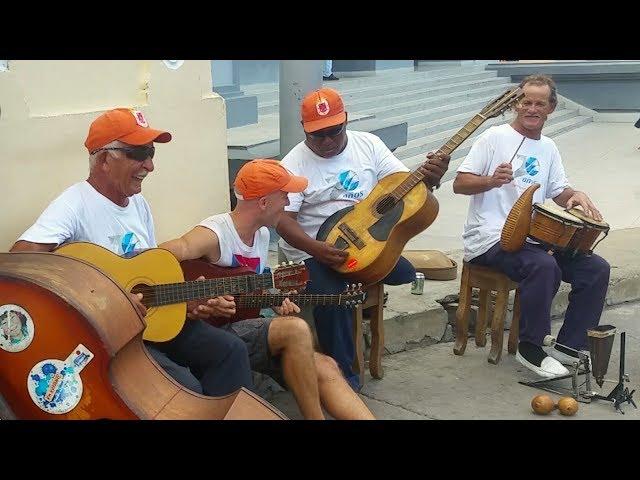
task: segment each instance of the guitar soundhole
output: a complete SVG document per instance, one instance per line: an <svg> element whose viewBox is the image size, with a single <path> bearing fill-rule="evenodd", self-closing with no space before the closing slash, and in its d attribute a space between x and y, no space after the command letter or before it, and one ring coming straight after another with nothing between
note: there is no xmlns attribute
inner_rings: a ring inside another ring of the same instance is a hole
<svg viewBox="0 0 640 480"><path fill-rule="evenodd" d="M136 284L131 290L132 294L142 293L143 295L141 302L147 308L155 303L154 300L155 295L153 289L148 286L144 284Z"/></svg>
<svg viewBox="0 0 640 480"><path fill-rule="evenodd" d="M378 215L383 215L389 211L394 207L395 203L395 199L389 195L387 195L379 201L375 208Z"/></svg>

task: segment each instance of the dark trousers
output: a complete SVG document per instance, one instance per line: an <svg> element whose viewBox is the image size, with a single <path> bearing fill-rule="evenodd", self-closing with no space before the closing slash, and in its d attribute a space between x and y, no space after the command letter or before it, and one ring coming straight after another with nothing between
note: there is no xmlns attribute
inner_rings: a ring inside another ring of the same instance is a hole
<svg viewBox="0 0 640 480"><path fill-rule="evenodd" d="M355 350L352 333L353 309L341 307L320 306L314 308L313 312L318 341L323 352L333 358L337 362L351 386L356 390L360 389L358 375L351 370L355 354ZM319 262L313 258L304 260L310 275L310 282L306 293L315 294L337 294L343 292L347 284L351 283L340 274L326 265ZM412 282L415 278L415 269L407 259L400 257L399 261L391 272L383 279L383 283L389 285L398 285Z"/></svg>
<svg viewBox="0 0 640 480"><path fill-rule="evenodd" d="M511 253L503 251L498 243L483 254L471 260L471 262L493 268L504 273L512 280L519 283L521 308L519 340L542 346L544 337L550 334L550 314L552 301L559 287L561 280L571 284L572 289L569 295L569 303L563 325L557 337L559 343L575 349L588 349L587 330L598 325L603 308L610 274L610 267L607 261L595 254L588 256L580 254L575 256L557 253L551 256L542 247L528 243L519 251Z"/></svg>
<svg viewBox="0 0 640 480"><path fill-rule="evenodd" d="M168 374L182 385L195 392L210 396L221 396L229 394L241 387L253 390L253 384L247 348L243 340L232 333L213 326L201 320L188 320L179 335L167 342L145 342L146 347L153 357Z"/></svg>

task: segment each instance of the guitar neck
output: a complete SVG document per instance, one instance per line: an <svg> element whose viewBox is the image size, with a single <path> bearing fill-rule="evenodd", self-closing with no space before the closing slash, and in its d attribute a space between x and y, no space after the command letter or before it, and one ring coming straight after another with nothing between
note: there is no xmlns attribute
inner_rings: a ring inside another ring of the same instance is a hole
<svg viewBox="0 0 640 480"><path fill-rule="evenodd" d="M233 297L238 308L258 308L276 306L280 306L287 297L292 302L300 306L309 305L341 305L348 301L357 301L359 297L354 295L304 294L242 294Z"/></svg>
<svg viewBox="0 0 640 480"><path fill-rule="evenodd" d="M218 297L219 296L258 291L274 287L273 277L271 273L236 276L177 283L154 285L147 288L152 290L146 294L144 289L140 291L144 294L143 301L147 306L157 306Z"/></svg>
<svg viewBox="0 0 640 480"><path fill-rule="evenodd" d="M440 153L444 155L449 155L458 147L483 123L488 119L481 114L477 114L468 122L441 147L437 150L436 154ZM399 185L389 194L394 197L397 202L419 183L424 179L425 175L420 168L413 172Z"/></svg>

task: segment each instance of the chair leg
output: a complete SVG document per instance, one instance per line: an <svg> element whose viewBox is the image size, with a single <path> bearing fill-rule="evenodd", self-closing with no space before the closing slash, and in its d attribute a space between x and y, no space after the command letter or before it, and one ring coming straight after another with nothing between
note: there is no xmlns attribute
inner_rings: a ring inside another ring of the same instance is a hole
<svg viewBox="0 0 640 480"><path fill-rule="evenodd" d="M487 321L490 303L490 290L486 289L480 289L479 296L479 308L476 320L475 335L475 342L477 347L484 347L486 344L486 331Z"/></svg>
<svg viewBox="0 0 640 480"><path fill-rule="evenodd" d="M454 354L459 355L463 355L466 348L468 336L468 318L470 309L472 289L469 282L469 272L465 265L463 269L461 277L461 285L459 297L459 304L456 313L456 336L454 348Z"/></svg>
<svg viewBox="0 0 640 480"><path fill-rule="evenodd" d="M355 354L352 369L359 374L360 385L364 386L364 367L365 369L363 346L363 333L362 329L363 317L363 308L359 306L355 309L353 317L353 337L355 350Z"/></svg>
<svg viewBox="0 0 640 480"><path fill-rule="evenodd" d="M372 308L372 312L370 320L371 337L372 335L369 363L370 372L372 377L378 379L383 378L382 356L384 352L384 331L383 312L384 290L384 285L381 283L374 287L376 290L377 300L376 304Z"/></svg>
<svg viewBox="0 0 640 480"><path fill-rule="evenodd" d="M519 336L519 324L521 311L520 310L520 295L519 289L516 289L514 301L513 315L508 342L508 353L513 354L517 352Z"/></svg>
<svg viewBox="0 0 640 480"><path fill-rule="evenodd" d="M494 364L498 364L500 360L503 346L504 328L504 320L506 313L509 289L505 285L498 289L491 329L491 348L488 359L488 362Z"/></svg>

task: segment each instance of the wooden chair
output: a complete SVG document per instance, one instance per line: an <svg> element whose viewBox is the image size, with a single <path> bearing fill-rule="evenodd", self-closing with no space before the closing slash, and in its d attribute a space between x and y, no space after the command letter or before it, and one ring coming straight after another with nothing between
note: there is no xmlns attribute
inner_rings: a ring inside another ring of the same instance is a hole
<svg viewBox="0 0 640 480"><path fill-rule="evenodd" d="M366 298L362 307L354 310L353 321L353 334L356 353L354 358L353 369L355 372L359 372L360 381L360 385L364 385L365 360L364 360L363 337L362 325L363 323L363 310L370 309L371 351L370 349L369 368L372 378L381 379L384 374L381 362L384 351L384 331L383 316L384 294L384 286L381 282L366 287Z"/></svg>
<svg viewBox="0 0 640 480"><path fill-rule="evenodd" d="M504 330L504 320L506 315L509 292L515 289L515 294L513 316L508 343L508 353L515 354L517 350L518 344L520 305L518 285L505 275L495 270L486 267L464 262L462 271L459 298L459 304L456 314L456 337L454 351L455 355L463 355L465 351L468 337L468 320L471 304L472 288L477 288L481 291L479 296L480 302L475 331L475 342L477 347L484 347L486 343L486 326L492 291L497 293L491 326L491 348L488 358L489 363L498 364L502 354Z"/></svg>

